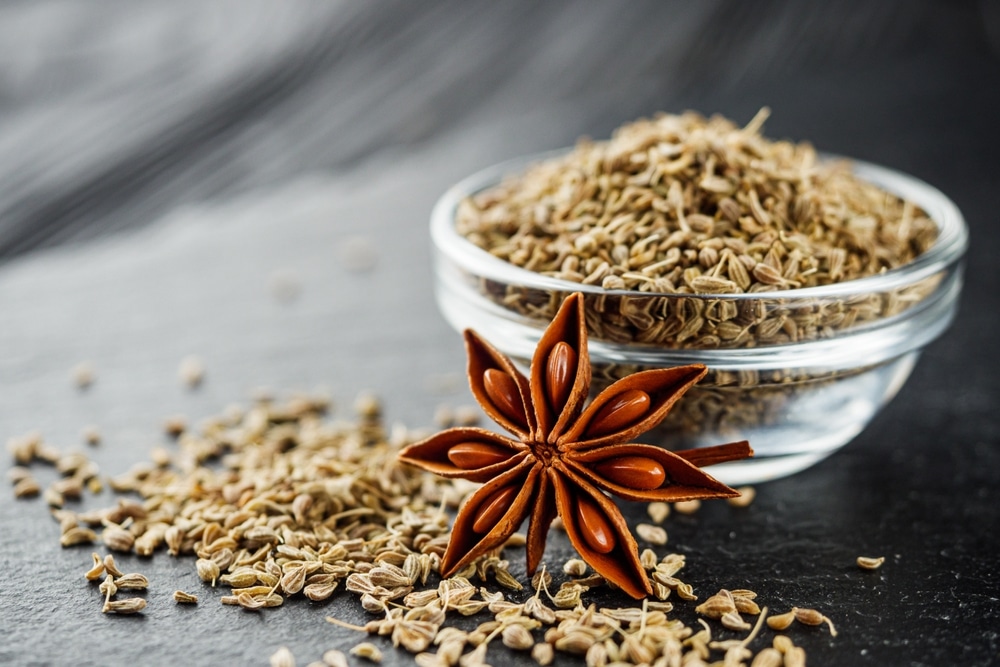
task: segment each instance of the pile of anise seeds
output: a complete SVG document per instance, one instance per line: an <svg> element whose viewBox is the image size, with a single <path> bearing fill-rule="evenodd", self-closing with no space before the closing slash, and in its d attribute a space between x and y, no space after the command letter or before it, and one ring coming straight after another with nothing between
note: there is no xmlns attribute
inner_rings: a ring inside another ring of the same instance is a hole
<svg viewBox="0 0 1000 667"><path fill-rule="evenodd" d="M937 238L937 225L915 206L854 176L848 163L821 160L810 144L768 140L759 133L769 112L765 108L743 129L719 115L707 119L693 112L639 120L618 128L608 142L582 141L567 155L545 160L460 203L456 218L456 229L479 247L515 265L555 278L608 288L667 293L732 294L818 286L869 276L906 264L927 250Z"/></svg>
<svg viewBox="0 0 1000 667"><path fill-rule="evenodd" d="M397 462L397 454L418 435L399 427L384 431L378 401L369 396L358 402L356 422L325 420L326 400L300 397L281 405L264 400L245 410L232 407L194 433L173 418L164 428L176 438L176 448L158 448L152 459L107 482L119 497L115 505L97 511L75 511L70 505L87 489L97 494L102 487L96 465L81 453L61 453L35 434L10 440L8 445L16 464L10 479L22 487L36 464L53 465L63 476L44 494L66 547L102 542L112 552L152 556L159 552L190 560L206 586L221 588L219 602L254 611L281 606L289 598L327 599L345 589L373 619L361 627L331 617L329 622L383 637L412 654L420 667L479 667L497 645L529 655L537 664L549 665L558 652L580 656L588 667L615 665L803 665L806 654L784 634L775 635L772 646L749 648L765 625L767 609L757 607L753 591L720 591L697 610L729 632L748 632L742 639L715 639L709 622L691 627L669 616L675 599L692 604L697 595L677 576L686 563L683 555L644 550L640 557L654 587L654 597L622 608L599 608L587 602L587 591L607 584L576 558L559 568L567 578L558 586L544 569L527 585L510 572L502 551L490 554L443 581L436 572L449 537L447 507L454 507L475 484L439 479ZM111 556L95 556L84 578L102 589L105 613L150 612L142 598L114 600L115 592L157 585L138 574L121 574ZM350 655L374 662L381 660L380 640L361 641ZM790 613L799 623L830 622L817 611L797 609ZM650 519L659 524L670 510L663 504L651 504ZM331 649L320 664L344 665L345 654ZM178 590L173 595L178 605L198 602L198 596ZM282 648L271 660L294 665L290 651ZM522 548L525 538L516 533L505 547ZM472 627L466 617L485 620Z"/></svg>

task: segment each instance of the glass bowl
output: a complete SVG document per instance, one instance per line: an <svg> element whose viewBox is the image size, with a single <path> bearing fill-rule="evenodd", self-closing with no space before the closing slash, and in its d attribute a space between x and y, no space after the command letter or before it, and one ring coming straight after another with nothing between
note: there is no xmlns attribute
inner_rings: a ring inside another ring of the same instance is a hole
<svg viewBox="0 0 1000 667"><path fill-rule="evenodd" d="M454 185L437 201L431 220L437 303L448 322L458 330L472 328L525 369L538 339L564 297L581 291L586 302L594 393L623 375L646 369L697 363L707 365L710 373L684 396L658 428L640 437L641 442L677 449L748 439L756 453L752 459L712 467L711 474L731 485L754 483L795 473L825 458L851 440L898 391L911 372L923 348L945 331L955 314L962 283L962 259L967 243L967 227L957 207L940 191L910 176L865 162L851 161L855 175L921 207L939 227L939 238L929 250L905 266L870 277L818 287L731 295L658 293L608 289L553 278L514 266L487 253L458 234L453 223L458 202L557 152L524 157L488 168ZM684 323L702 322L694 328L709 335L686 336Z"/></svg>

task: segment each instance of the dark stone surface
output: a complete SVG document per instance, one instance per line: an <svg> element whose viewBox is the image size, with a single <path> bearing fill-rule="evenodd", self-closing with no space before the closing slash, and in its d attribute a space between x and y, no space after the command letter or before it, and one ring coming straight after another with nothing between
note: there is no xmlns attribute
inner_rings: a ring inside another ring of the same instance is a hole
<svg viewBox="0 0 1000 667"><path fill-rule="evenodd" d="M753 588L774 611L793 605L818 607L835 620L840 635L803 627L792 633L815 665L985 665L1000 662L1000 587L997 574L1000 447L997 298L996 157L1000 152L1000 22L993 4L924 2L539 4L503 3L97 3L80 7L45 1L0 7L0 234L0 296L0 437L38 429L57 446L84 448L79 433L85 424L98 423L106 441L90 452L106 474L122 473L160 443L159 421L179 411L197 421L264 385L283 391L326 386L343 413L358 390L373 389L385 398L389 419L427 427L437 403L470 403L466 390L431 391L465 367L460 341L438 315L431 290L426 220L434 199L448 185L476 168L519 154L568 144L581 134L603 137L616 125L637 115L694 108L746 120L763 104L773 107L768 135L813 140L819 148L880 163L920 176L954 198L972 233L961 312L950 332L927 349L909 382L865 432L832 458L797 476L758 486L758 501L745 510L710 504L695 516L669 518L670 547L689 556L686 578L703 598L721 586ZM248 613L216 604L189 561L123 559L152 580L147 612L136 619L101 616L97 592L82 579L91 549L62 549L42 501L13 502L0 499L0 567L6 575L0 607L0 663L17 665L260 664L282 643L305 665L330 647L348 648L362 637L324 623L325 614L356 622L366 618L351 596L337 595L329 604L293 603L271 613ZM342 254L350 237L373 240L378 262L371 272L351 272ZM176 380L178 362L187 353L201 354L209 371L203 388L189 393ZM275 271L291 272L303 285L299 300L279 304L268 291ZM82 394L72 386L68 371L83 358L96 364L97 383ZM203 603L188 609L169 600L176 587L201 592ZM858 554L886 554L883 569L864 573L853 565ZM571 553L566 541L555 534L545 560L558 564ZM390 665L412 660L383 642ZM520 658L497 649L492 664L515 664ZM624 599L595 594L594 603L618 605ZM637 522L644 510L631 504L626 511Z"/></svg>

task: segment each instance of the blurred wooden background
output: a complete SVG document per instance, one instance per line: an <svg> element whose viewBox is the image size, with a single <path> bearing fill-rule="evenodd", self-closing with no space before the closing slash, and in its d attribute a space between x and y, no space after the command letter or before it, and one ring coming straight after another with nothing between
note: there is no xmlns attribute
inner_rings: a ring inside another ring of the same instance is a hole
<svg viewBox="0 0 1000 667"><path fill-rule="evenodd" d="M930 346L899 396L848 447L804 473L759 486L756 503L745 511L708 503L696 517L673 517L669 548L688 554L690 581L704 598L720 586L753 588L777 611L814 604L838 622L839 638L813 627L795 634L815 665L984 665L1000 663L997 555L1000 550L1000 347L997 202L1000 144L1000 1L848 0L829 2L738 0L599 2L348 0L93 0L0 1L0 439L38 428L59 448L80 447L80 427L96 422L106 439L87 453L110 475L147 458L165 416L183 412L195 422L264 384L280 391L329 386L342 413L358 389L374 389L386 399L387 413L411 426L427 426L439 401L471 402L459 377L465 362L459 336L442 321L433 299L427 220L433 201L447 186L471 171L513 156L572 144L581 134L601 139L623 122L659 111L721 113L743 123L770 105L767 136L812 141L819 149L861 158L917 175L955 199L968 221L972 237L959 316L947 334ZM109 619L98 612L96 591L78 576L90 566L89 549L62 549L42 501L12 502L0 493L0 562L8 582L0 610L0 663L16 665L263 664L278 645L288 644L304 664L331 647L348 648L362 638L321 621L326 614L362 624L367 617L347 593L324 606L295 600L274 614L251 614L221 606L183 558L120 559L150 577L149 608L141 618ZM201 354L209 371L196 393L177 386L177 363L188 353ZM374 270L352 271L343 251L357 238L374 246ZM76 392L67 375L84 358L97 367L96 385ZM274 276L294 276L302 290L293 303L273 299ZM206 601L193 610L172 603L170 586L203 591ZM852 563L861 552L890 559L877 573L861 573ZM555 532L546 556L559 564L574 552ZM521 656L491 649L491 664L520 664ZM413 663L382 641L388 665ZM593 591L597 604L621 605L614 593ZM446 396L427 388L444 377L454 380ZM634 524L645 512L633 503L625 511ZM86 499L88 508L113 502L106 496Z"/></svg>
<svg viewBox="0 0 1000 667"><path fill-rule="evenodd" d="M412 150L465 130L468 142L494 132L526 133L539 148L566 145L582 134L603 137L620 122L658 111L700 110L746 120L763 104L773 107L769 135L812 140L825 149L877 160L921 175L943 161L959 161L961 169L989 169L998 149L1000 10L995 2L921 0L808 3L781 0L677 2L650 0L624 3L407 1L348 2L251 0L146 2L108 0L85 3L53 1L7 2L0 5L0 258L147 223L173 207L285 181L313 170L346 170L384 151Z"/></svg>

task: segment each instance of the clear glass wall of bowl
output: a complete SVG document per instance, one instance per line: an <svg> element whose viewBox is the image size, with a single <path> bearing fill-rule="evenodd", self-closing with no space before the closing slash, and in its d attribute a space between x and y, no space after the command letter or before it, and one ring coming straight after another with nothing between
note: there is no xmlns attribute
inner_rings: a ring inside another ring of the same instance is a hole
<svg viewBox="0 0 1000 667"><path fill-rule="evenodd" d="M583 292L586 303L595 392L623 375L652 368L698 363L707 365L710 373L677 404L662 425L642 438L644 442L678 449L748 439L755 451L755 459L713 467L712 474L731 484L751 483L790 474L821 460L856 436L905 382L924 347L942 333L953 319L961 286L961 259L966 243L965 223L955 206L937 190L901 174L870 165L856 165L857 174L923 207L939 226L939 242L915 262L878 276L823 287L736 295L659 294L610 290L553 279L506 264L466 241L455 232L452 219L458 201L522 166L527 161L495 167L458 184L441 198L432 218L437 298L445 318L457 329L472 328L525 367L541 334L565 296L575 291Z"/></svg>

